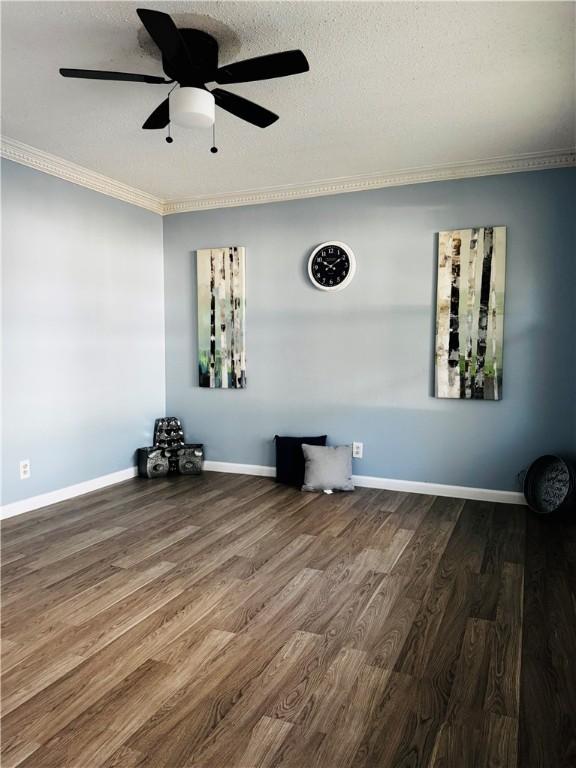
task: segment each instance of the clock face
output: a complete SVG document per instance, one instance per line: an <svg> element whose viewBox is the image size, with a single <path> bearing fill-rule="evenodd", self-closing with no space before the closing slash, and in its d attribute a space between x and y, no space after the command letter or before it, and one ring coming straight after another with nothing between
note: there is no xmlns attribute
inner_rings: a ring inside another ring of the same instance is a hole
<svg viewBox="0 0 576 768"><path fill-rule="evenodd" d="M308 268L309 277L314 285L321 290L332 291L341 290L352 280L355 270L355 260L354 255L349 247L343 243L333 241L322 244L314 249L309 259Z"/></svg>

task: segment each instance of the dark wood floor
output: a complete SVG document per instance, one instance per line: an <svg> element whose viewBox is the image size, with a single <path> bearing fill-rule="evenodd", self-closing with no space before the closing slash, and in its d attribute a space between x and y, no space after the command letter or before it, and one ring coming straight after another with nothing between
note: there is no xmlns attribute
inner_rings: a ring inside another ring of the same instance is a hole
<svg viewBox="0 0 576 768"><path fill-rule="evenodd" d="M575 597L576 535L573 529L547 524L519 507L364 489L336 496L303 494L265 479L209 473L200 478L131 482L5 521L3 528L3 765L43 768L340 768L429 766L433 768L566 768L576 766L576 602Z"/></svg>

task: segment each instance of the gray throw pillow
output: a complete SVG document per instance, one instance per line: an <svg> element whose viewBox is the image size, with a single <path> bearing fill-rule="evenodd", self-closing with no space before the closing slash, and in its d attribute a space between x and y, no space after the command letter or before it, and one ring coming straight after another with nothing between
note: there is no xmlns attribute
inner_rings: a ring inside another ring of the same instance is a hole
<svg viewBox="0 0 576 768"><path fill-rule="evenodd" d="M321 491L328 490L351 491L355 489L352 480L352 453L351 446L318 446L303 444L302 448L305 464L305 470L303 491Z"/></svg>

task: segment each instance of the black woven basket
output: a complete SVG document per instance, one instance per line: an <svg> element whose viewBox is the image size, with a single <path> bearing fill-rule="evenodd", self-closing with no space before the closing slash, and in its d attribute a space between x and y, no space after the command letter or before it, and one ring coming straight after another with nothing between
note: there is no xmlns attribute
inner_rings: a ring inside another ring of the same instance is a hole
<svg viewBox="0 0 576 768"><path fill-rule="evenodd" d="M570 463L558 456L550 455L544 455L535 460L528 469L524 478L523 490L528 506L534 511L541 514L552 514L572 512L576 509L576 469Z"/></svg>

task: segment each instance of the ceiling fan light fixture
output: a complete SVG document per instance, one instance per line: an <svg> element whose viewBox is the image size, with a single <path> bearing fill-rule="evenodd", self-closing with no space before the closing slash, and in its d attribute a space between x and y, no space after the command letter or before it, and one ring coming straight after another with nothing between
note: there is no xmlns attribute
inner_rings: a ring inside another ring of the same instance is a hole
<svg viewBox="0 0 576 768"><path fill-rule="evenodd" d="M201 88L191 87L181 87L175 89L169 96L169 107L170 121L183 127L190 128L202 128L211 127L215 121L215 99L211 92Z"/></svg>

